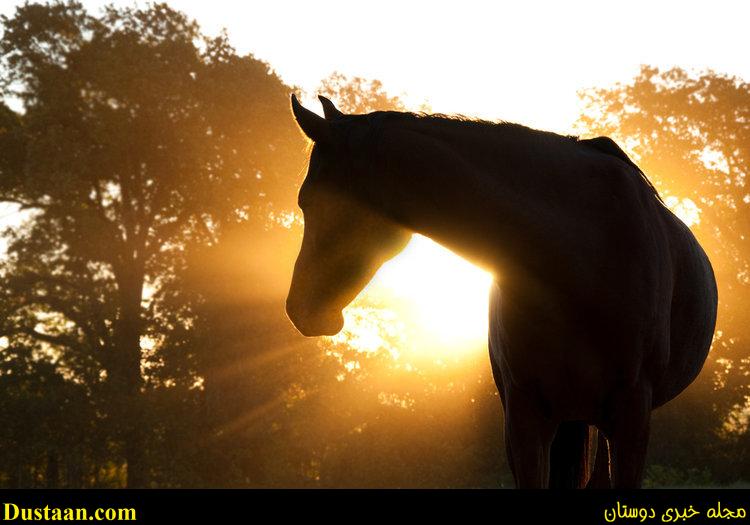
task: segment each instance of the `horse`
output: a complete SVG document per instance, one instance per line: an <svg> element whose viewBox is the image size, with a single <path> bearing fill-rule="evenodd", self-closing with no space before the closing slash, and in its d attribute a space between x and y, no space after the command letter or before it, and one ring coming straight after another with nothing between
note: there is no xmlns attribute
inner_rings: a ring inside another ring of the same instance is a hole
<svg viewBox="0 0 750 525"><path fill-rule="evenodd" d="M324 117L304 108L292 94L292 114L312 145L307 173L297 199L304 216L303 240L295 265L286 304L287 315L301 334L312 337L337 334L343 326L342 311L373 277L381 265L404 249L414 231L426 236L494 274L489 301L488 343L491 367L503 407L505 448L517 488L584 487L636 488L642 486L651 412L680 394L699 374L711 345L717 313L717 288L711 263L689 228L666 207L655 188L634 162L608 137L585 139L532 129L515 123L485 121L453 116L381 111L358 115L341 113L330 100L320 96Z"/></svg>

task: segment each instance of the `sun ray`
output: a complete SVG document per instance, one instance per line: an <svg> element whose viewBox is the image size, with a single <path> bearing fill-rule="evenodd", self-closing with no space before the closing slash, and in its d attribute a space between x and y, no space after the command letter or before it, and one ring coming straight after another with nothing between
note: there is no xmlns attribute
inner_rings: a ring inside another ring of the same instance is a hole
<svg viewBox="0 0 750 525"><path fill-rule="evenodd" d="M396 356L405 352L421 358L432 357L439 359L449 355L455 356L485 348L487 328L487 299L492 276L425 237L415 234L412 241L400 255L384 265L354 305L348 309L343 333L339 338L361 351L372 351L374 347L381 347ZM394 334L399 336L398 342L394 345Z"/></svg>

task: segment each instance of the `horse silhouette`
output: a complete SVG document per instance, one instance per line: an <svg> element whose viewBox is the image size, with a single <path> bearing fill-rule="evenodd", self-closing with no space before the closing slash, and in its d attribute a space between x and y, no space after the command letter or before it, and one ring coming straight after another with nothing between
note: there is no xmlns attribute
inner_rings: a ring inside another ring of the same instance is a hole
<svg viewBox="0 0 750 525"><path fill-rule="evenodd" d="M292 95L292 111L300 127L313 142L307 175L298 195L304 215L304 235L287 300L287 315L305 336L334 335L343 327L342 309L365 287L381 265L404 248L414 231L429 237L496 275L490 295L489 349L493 374L505 413L505 441L510 466L518 487L639 487L642 482L651 411L677 396L698 376L709 350L716 321L717 291L711 263L688 227L667 209L644 174L610 138L583 140L503 122L493 123L446 116L391 112L347 115L321 96L325 118L305 109ZM596 433L598 437L593 468L589 468Z"/></svg>

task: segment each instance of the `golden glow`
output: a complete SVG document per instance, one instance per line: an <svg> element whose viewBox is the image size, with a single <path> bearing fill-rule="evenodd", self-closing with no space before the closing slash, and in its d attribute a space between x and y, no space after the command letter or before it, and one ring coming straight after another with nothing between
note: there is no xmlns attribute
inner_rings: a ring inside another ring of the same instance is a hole
<svg viewBox="0 0 750 525"><path fill-rule="evenodd" d="M415 235L405 250L395 258L384 265L355 303L345 310L345 325L343 331L332 339L336 342L345 342L357 350L365 352L386 350L397 360L403 352L411 360L426 358L442 359L484 349L487 335L487 298L492 276L469 263L423 236Z"/></svg>
<svg viewBox="0 0 750 525"><path fill-rule="evenodd" d="M333 343L345 343L361 352L369 353L387 350L395 360L401 355L398 349L399 343L403 343L404 323L398 319L395 311L384 308L369 306L351 306L344 311L345 325L340 333L330 338Z"/></svg>
<svg viewBox="0 0 750 525"><path fill-rule="evenodd" d="M674 196L667 196L664 201L668 208L689 227L691 227L700 223L700 209L693 200L686 198L680 199Z"/></svg>

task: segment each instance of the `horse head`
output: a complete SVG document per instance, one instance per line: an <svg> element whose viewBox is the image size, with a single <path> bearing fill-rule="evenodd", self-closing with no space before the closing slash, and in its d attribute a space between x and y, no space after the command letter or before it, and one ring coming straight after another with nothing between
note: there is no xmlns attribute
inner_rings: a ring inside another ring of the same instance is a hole
<svg viewBox="0 0 750 525"><path fill-rule="evenodd" d="M341 139L340 126L357 117L343 114L327 99L320 97L325 113L325 119L301 106L293 94L292 99L293 113L300 128L313 142L307 175L299 193L298 203L304 215L304 234L301 248L295 264L293 276L286 304L287 315L298 330L306 336L335 335L344 326L342 311L370 281L382 264L400 252L410 240L411 232L378 213L350 190L354 178L372 176L357 162L352 162L352 156L357 154L347 142Z"/></svg>

